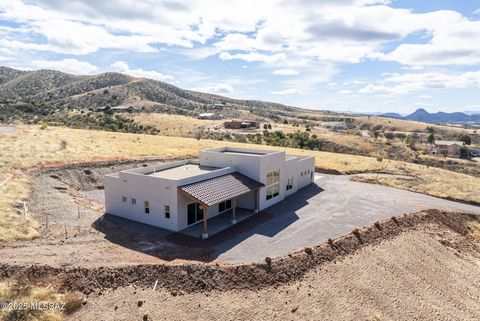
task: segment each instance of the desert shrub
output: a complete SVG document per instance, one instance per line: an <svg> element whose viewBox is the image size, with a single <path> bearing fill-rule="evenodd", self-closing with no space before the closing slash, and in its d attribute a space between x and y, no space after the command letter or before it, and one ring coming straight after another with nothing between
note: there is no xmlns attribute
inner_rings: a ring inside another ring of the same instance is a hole
<svg viewBox="0 0 480 321"><path fill-rule="evenodd" d="M67 146L68 142L65 140L61 140L60 145L61 149L63 150L67 148Z"/></svg>
<svg viewBox="0 0 480 321"><path fill-rule="evenodd" d="M458 135L456 139L458 141L462 141L467 145L471 145L472 141L471 137L467 134L461 133L463 134Z"/></svg>

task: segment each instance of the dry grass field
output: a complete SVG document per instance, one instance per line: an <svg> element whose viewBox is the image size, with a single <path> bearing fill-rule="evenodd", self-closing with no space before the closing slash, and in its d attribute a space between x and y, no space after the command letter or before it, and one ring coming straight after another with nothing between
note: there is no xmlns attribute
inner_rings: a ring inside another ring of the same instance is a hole
<svg viewBox="0 0 480 321"><path fill-rule="evenodd" d="M27 283L11 282L0 282L0 302L28 303L33 302L40 304L48 304L50 308L46 309L24 308L26 309L0 309L0 319L9 321L12 320L58 321L63 320L65 315L73 312L77 310L81 307L83 298L81 294L74 292L63 294L57 293L54 289L45 287L39 287L33 286Z"/></svg>
<svg viewBox="0 0 480 321"><path fill-rule="evenodd" d="M225 145L249 147L260 147L253 145L179 137L143 135L51 127L42 130L39 126L20 126L16 132L0 135L0 168L1 180L17 170L16 178L0 188L0 242L16 239L28 239L36 236L36 223L28 218L22 219L22 210L17 207L20 203L28 198L30 191L28 175L22 174L29 169L42 164L57 163L87 162L114 159L133 159L151 156L174 157L195 157L200 149ZM266 146L260 146L266 149L284 149L290 154L311 155L316 157L316 167L320 170L347 174L380 172L414 177L414 179L407 180L394 177L373 175L367 178L369 182L386 184L436 196L480 203L480 178L436 168L389 160L377 160L376 158L342 154Z"/></svg>
<svg viewBox="0 0 480 321"><path fill-rule="evenodd" d="M152 126L158 129L161 135L172 136L194 136L195 132L200 128L217 124L222 124L223 120L204 120L181 115L173 115L167 114L153 113L151 114L141 114L131 117L137 122L144 125Z"/></svg>

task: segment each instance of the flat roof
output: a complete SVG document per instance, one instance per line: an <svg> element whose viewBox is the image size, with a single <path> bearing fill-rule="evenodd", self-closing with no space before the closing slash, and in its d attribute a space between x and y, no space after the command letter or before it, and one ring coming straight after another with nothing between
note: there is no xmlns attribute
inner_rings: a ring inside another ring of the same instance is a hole
<svg viewBox="0 0 480 321"><path fill-rule="evenodd" d="M169 179L181 179L199 175L207 173L219 169L218 167L202 166L197 164L192 164L188 164L182 165L159 170L158 171L145 173L145 175L159 177Z"/></svg>
<svg viewBox="0 0 480 321"><path fill-rule="evenodd" d="M282 151L271 150L253 149L229 147L224 147L220 148L216 148L204 150L208 152L213 152L227 154L240 155L244 155L261 156L268 155L281 152Z"/></svg>

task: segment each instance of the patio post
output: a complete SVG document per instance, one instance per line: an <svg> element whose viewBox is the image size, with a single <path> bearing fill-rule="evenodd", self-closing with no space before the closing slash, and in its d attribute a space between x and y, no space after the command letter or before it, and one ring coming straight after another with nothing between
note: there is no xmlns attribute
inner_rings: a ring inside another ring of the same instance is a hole
<svg viewBox="0 0 480 321"><path fill-rule="evenodd" d="M255 207L254 212L257 213L259 212L259 195L260 191L261 190L257 189L255 191Z"/></svg>
<svg viewBox="0 0 480 321"><path fill-rule="evenodd" d="M202 207L204 212L203 219L203 230L202 239L204 239L208 238L208 228L207 224L208 214L208 207L206 206L204 206Z"/></svg>
<svg viewBox="0 0 480 321"><path fill-rule="evenodd" d="M233 198L232 201L232 217L231 224L236 224L236 198Z"/></svg>

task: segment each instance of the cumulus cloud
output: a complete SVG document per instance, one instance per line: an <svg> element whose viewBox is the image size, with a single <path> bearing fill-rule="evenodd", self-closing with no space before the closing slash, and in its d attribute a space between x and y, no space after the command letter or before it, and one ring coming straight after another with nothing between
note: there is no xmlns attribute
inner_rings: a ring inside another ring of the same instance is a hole
<svg viewBox="0 0 480 321"><path fill-rule="evenodd" d="M225 83L220 83L222 84L211 84L203 86L196 87L191 90L197 91L210 93L215 94L231 94L235 92L234 88L229 84Z"/></svg>
<svg viewBox="0 0 480 321"><path fill-rule="evenodd" d="M480 88L480 71L453 74L437 73L417 73L393 74L388 76L379 84L370 84L364 87L359 90L360 93L381 93L404 94L426 90L451 89L466 88Z"/></svg>
<svg viewBox="0 0 480 321"><path fill-rule="evenodd" d="M282 53L271 55L267 55L255 52L253 52L242 54L241 53L237 54L231 54L227 52L222 52L219 56L220 59L225 60L231 60L236 59L243 60L249 62L256 62L277 63L283 61L287 59L286 55Z"/></svg>
<svg viewBox="0 0 480 321"><path fill-rule="evenodd" d="M273 73L274 75L291 76L299 75L300 74L299 71L291 69L280 69L278 70L274 70Z"/></svg>
<svg viewBox="0 0 480 321"><path fill-rule="evenodd" d="M83 75L88 74L93 74L98 71L98 67L88 62L75 59L65 59L59 60L54 61L50 60L34 60L32 63L32 67L42 69L50 69L59 70L68 73Z"/></svg>
<svg viewBox="0 0 480 321"><path fill-rule="evenodd" d="M304 92L298 89L294 88L289 88L291 89L287 89L278 91L272 91L271 94L274 95L303 95L304 93Z"/></svg>
<svg viewBox="0 0 480 321"><path fill-rule="evenodd" d="M342 95L346 95L352 93L352 91L350 90L344 89L346 90L341 90L336 92L338 93L335 94Z"/></svg>
<svg viewBox="0 0 480 321"><path fill-rule="evenodd" d="M254 0L220 2L213 0L156 1L144 0L135 1L135 5L123 0L101 1L79 0L62 1L58 0L3 0L0 4L0 19L17 23L18 27L12 27L2 39L0 46L19 50L48 51L81 55L111 48L139 52L157 52L159 44L192 48L182 53L202 58L219 54L222 60L238 59L277 65L281 62L290 66L309 63L313 61L358 63L368 59L378 59L392 61L411 66L456 64L461 65L480 64L480 21L470 20L458 12L446 10L418 13L405 9L389 7L390 1L361 0L321 1L312 6L304 1L289 1L275 0L258 2ZM412 43L401 43L403 39L419 33L425 34L424 41ZM393 43L393 50L385 52L385 44ZM236 14L225 15L228 11Z"/></svg>
<svg viewBox="0 0 480 321"><path fill-rule="evenodd" d="M174 78L172 76L168 75L155 71L144 70L140 68L130 68L128 64L122 61L117 61L110 65L115 71L127 74L136 77L153 79L163 81L173 81Z"/></svg>

